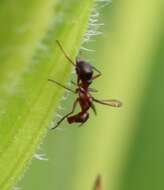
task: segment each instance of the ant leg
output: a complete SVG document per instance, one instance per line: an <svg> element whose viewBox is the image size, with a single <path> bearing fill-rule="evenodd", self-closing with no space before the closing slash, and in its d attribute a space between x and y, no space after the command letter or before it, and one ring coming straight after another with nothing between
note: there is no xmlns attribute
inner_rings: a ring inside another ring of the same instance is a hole
<svg viewBox="0 0 164 190"><path fill-rule="evenodd" d="M93 66L92 67L93 69L98 72L98 74L92 77L92 81L93 80L101 76L102 75L100 71L96 68Z"/></svg>
<svg viewBox="0 0 164 190"><path fill-rule="evenodd" d="M99 91L93 88L90 88L89 86L88 91L95 93L96 93L98 92Z"/></svg>
<svg viewBox="0 0 164 190"><path fill-rule="evenodd" d="M77 98L74 103L73 106L72 111L67 114L61 118L53 128L50 129L54 129L57 128L62 121L66 118L73 113L74 113L76 107L79 100L78 98Z"/></svg>
<svg viewBox="0 0 164 190"><path fill-rule="evenodd" d="M122 105L122 103L118 100L113 99L105 100L101 100L95 99L93 96L92 99L93 97L93 101L97 102L97 103L109 106L116 107L121 107Z"/></svg>
<svg viewBox="0 0 164 190"><path fill-rule="evenodd" d="M98 74L92 77L92 80L94 80L102 75L101 73Z"/></svg>
<svg viewBox="0 0 164 190"><path fill-rule="evenodd" d="M51 82L52 82L64 88L65 89L66 89L73 93L77 93L75 91L65 86L54 80L50 79L47 80Z"/></svg>
<svg viewBox="0 0 164 190"><path fill-rule="evenodd" d="M72 60L67 54L58 40L56 40L57 43L60 49L61 50L68 61L75 66L77 65L75 64L73 60L72 62Z"/></svg>
<svg viewBox="0 0 164 190"><path fill-rule="evenodd" d="M97 113L94 103L93 105L93 101L91 104L91 108L93 111L96 116L97 114Z"/></svg>

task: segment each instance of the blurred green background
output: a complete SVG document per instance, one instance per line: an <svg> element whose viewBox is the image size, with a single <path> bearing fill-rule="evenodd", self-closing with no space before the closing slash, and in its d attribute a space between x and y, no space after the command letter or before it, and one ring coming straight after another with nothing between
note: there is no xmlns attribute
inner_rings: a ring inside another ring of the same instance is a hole
<svg viewBox="0 0 164 190"><path fill-rule="evenodd" d="M103 33L98 36L93 36L89 42L84 45L96 51L94 52L81 51L81 57L87 59L103 73L102 77L94 81L93 85L99 92L94 96L98 98L115 98L123 101L123 106L120 110L100 105L96 105L98 114L96 117L91 112L89 121L84 126L80 128L76 125L69 125L65 122L56 130L48 132L46 139L37 152L39 154L44 154L49 161L41 161L34 159L22 181L17 185L24 190L82 190L91 190L95 179L99 173L102 177L104 190L159 190L164 189L164 151L163 147L164 143L163 127L164 121L164 100L164 89L163 85L164 79L164 31L163 14L164 1L160 0L123 0L114 0L113 3L98 9L100 13L99 22L105 24L98 29ZM61 112L62 115L70 110L74 99L74 95L70 95L62 104L65 110Z"/></svg>

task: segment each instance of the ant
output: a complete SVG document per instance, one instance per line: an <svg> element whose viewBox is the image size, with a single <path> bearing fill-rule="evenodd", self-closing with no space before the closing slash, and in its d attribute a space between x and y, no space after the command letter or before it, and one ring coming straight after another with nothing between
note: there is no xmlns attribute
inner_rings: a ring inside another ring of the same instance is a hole
<svg viewBox="0 0 164 190"><path fill-rule="evenodd" d="M102 75L100 71L90 64L83 60L76 59L76 62L72 61L72 60L67 54L58 40L56 40L57 43L60 49L68 61L75 67L77 78L77 83L71 81L72 84L76 86L76 90L73 90L65 86L54 80L50 79L47 80L51 82L52 82L66 89L75 94L78 94L78 96L74 102L73 104L72 111L62 117L52 129L53 129L57 128L62 121L67 118L67 120L69 124L76 123L81 123L81 125L80 126L86 122L88 120L89 116L88 110L91 108L96 115L96 110L93 102L94 102L105 105L115 107L121 107L122 103L119 101L114 99L104 100L99 100L93 97L90 93L91 92L96 92L98 91L94 89L89 87L93 81ZM69 116L73 114L78 103L79 103L81 110L80 112L72 116ZM96 73L98 74L94 75L94 71L98 72Z"/></svg>

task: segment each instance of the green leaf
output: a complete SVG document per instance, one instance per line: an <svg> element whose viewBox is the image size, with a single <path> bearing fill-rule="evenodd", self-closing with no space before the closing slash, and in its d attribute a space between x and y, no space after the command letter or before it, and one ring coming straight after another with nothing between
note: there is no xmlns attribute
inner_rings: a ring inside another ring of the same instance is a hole
<svg viewBox="0 0 164 190"><path fill-rule="evenodd" d="M0 39L0 125L0 189L6 190L11 188L21 176L32 157L37 147L41 142L46 134L48 125L49 126L64 91L63 89L48 82L49 77L65 84L69 77L72 65L68 63L56 44L56 40L59 40L70 55L74 60L88 24L88 19L94 4L93 0L87 1L83 1L79 4L76 0L62 1L49 0L45 1L41 0L19 0L13 1L9 0L0 2L0 24L1 28Z"/></svg>
<svg viewBox="0 0 164 190"><path fill-rule="evenodd" d="M43 149L49 159L47 163L35 161L24 182L23 187L26 190L34 188L42 190L46 189L75 190L90 190L97 175L100 174L102 178L103 190L159 190L164 189L163 177L164 175L163 163L164 157L163 148L164 140L163 136L164 132L164 116L164 100L163 102L164 92L163 84L164 80L164 45L163 18L164 14L163 9L163 1L144 0L140 1L136 0L124 0L113 1L113 6L105 8L104 19L105 23L104 28L104 34L96 39L94 48L96 52L89 55L92 64L102 71L102 77L94 81L93 86L100 92L93 95L97 98L117 98L123 102L123 107L118 110L100 105L96 105L98 115L95 117L91 112L89 120L83 127L79 128L76 124L68 126L64 131L57 131L49 134Z"/></svg>

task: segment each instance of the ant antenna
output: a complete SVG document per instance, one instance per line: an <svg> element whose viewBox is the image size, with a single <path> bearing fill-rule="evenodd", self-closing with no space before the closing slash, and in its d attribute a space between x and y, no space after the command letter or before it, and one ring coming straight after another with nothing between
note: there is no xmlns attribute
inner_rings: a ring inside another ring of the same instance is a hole
<svg viewBox="0 0 164 190"><path fill-rule="evenodd" d="M73 60L72 62L72 60L65 51L62 46L58 40L56 40L56 42L58 45L60 49L68 61L75 66L77 65L75 64Z"/></svg>
<svg viewBox="0 0 164 190"><path fill-rule="evenodd" d="M47 80L51 82L52 82L60 86L69 91L73 93L77 93L75 91L65 86L54 80L50 79Z"/></svg>

